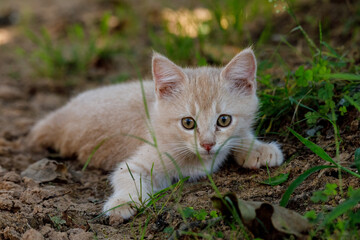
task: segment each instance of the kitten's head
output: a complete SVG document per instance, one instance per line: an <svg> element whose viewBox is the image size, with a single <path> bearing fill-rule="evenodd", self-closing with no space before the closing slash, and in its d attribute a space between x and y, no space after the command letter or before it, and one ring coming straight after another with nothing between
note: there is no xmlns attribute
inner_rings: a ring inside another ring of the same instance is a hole
<svg viewBox="0 0 360 240"><path fill-rule="evenodd" d="M240 146L239 139L246 137L246 133L251 131L252 124L258 105L258 100L256 94L256 61L253 51L249 48L239 53L223 68L204 67L194 68L181 68L165 57L155 53L153 57L152 66L156 97L155 114L151 118L159 137L164 145L169 147L169 151L175 154L174 158L179 158L199 152L203 159L212 159L217 150L225 154L230 150Z"/></svg>

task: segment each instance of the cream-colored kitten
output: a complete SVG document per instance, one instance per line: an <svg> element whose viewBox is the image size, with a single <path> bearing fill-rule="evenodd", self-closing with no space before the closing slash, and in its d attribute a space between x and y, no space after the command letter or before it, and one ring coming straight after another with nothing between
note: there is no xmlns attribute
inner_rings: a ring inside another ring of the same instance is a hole
<svg viewBox="0 0 360 240"><path fill-rule="evenodd" d="M117 206L131 201L140 202L139 195L144 202L150 194L168 186L171 180L178 179L180 174L195 179L204 176L208 172L216 171L229 154L233 154L237 162L247 168L258 168L265 165L278 167L283 161L283 154L276 143L266 143L256 140L252 132L252 125L258 106L258 99L256 95L256 59L251 49L245 49L233 58L225 68L204 67L194 68L180 68L164 56L154 54L152 62L153 81L144 81L144 91L151 121L147 121L140 82L134 82L105 87L85 92L73 99L69 103L36 124L30 134L30 142L33 147L52 147L64 156L77 155L83 164L97 145L103 143L93 156L90 165L108 170L116 169L110 177L114 192L103 207L104 211L116 208L107 212L111 217L127 219L136 212L128 205ZM155 134L156 142L155 144L150 132ZM146 140L153 144L146 143L139 138ZM176 164L169 158L170 155L175 160ZM197 150L201 158L197 158Z"/></svg>

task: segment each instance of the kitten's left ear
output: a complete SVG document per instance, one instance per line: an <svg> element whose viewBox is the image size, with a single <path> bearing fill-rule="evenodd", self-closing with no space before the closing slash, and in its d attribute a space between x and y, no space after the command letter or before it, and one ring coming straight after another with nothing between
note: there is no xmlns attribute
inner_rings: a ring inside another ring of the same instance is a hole
<svg viewBox="0 0 360 240"><path fill-rule="evenodd" d="M254 94L256 90L256 72L257 68L256 59L254 54L251 48L247 48L235 56L225 67L221 72L221 76L225 81L229 81L233 88L246 94Z"/></svg>
<svg viewBox="0 0 360 240"><path fill-rule="evenodd" d="M161 98L169 97L176 93L180 91L182 83L186 80L186 76L182 69L175 64L167 58L159 54L154 52L152 60L152 70L153 76L155 83L155 90L158 97Z"/></svg>

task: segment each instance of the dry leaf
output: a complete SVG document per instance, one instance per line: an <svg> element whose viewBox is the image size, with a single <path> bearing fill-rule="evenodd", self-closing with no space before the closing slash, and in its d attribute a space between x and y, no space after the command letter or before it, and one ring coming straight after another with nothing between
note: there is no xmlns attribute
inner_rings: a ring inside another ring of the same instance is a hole
<svg viewBox="0 0 360 240"><path fill-rule="evenodd" d="M35 182L40 183L52 181L56 179L58 179L65 180L68 172L67 167L63 164L53 160L50 160L46 158L43 159L32 164L25 170L21 173L22 178L23 177L28 177L34 180Z"/></svg>
<svg viewBox="0 0 360 240"><path fill-rule="evenodd" d="M226 193L223 199L214 196L212 200L215 208L219 209L224 216L230 219L233 215L231 208L232 205L240 217L244 225L252 232L255 237L259 237L265 239L281 239L292 235L300 239L305 239L311 226L311 224L302 216L294 211L275 205L263 202L245 201L237 198L234 193Z"/></svg>

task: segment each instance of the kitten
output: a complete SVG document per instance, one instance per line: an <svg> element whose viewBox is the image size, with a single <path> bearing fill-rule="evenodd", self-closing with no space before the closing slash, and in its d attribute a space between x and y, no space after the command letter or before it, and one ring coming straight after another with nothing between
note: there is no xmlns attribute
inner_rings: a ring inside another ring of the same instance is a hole
<svg viewBox="0 0 360 240"><path fill-rule="evenodd" d="M105 204L103 210L114 219L126 219L134 215L135 210L126 204L120 207L110 210L133 199L137 203L140 195L143 202L148 198L148 194L169 186L171 180L178 179L180 174L187 176L194 180L205 175L205 171L212 172L217 170L229 154L233 154L235 160L245 168L258 168L262 166L279 166L283 161L283 154L276 143L266 143L256 140L252 132L252 126L258 107L258 99L256 95L256 61L253 51L249 48L239 53L223 68L205 67L193 68L181 68L165 57L155 53L152 60L153 81L143 81L150 121L147 120L140 82L133 82L105 87L85 92L74 98L67 104L36 124L29 135L32 147L52 147L64 156L76 155L83 164L98 145L100 146L91 159L90 165L108 170L116 169L110 177L114 192ZM152 133L156 136L156 146L144 142L154 143ZM197 150L202 159L200 160L197 156ZM175 158L176 164L169 157ZM142 186L140 190L140 178Z"/></svg>

